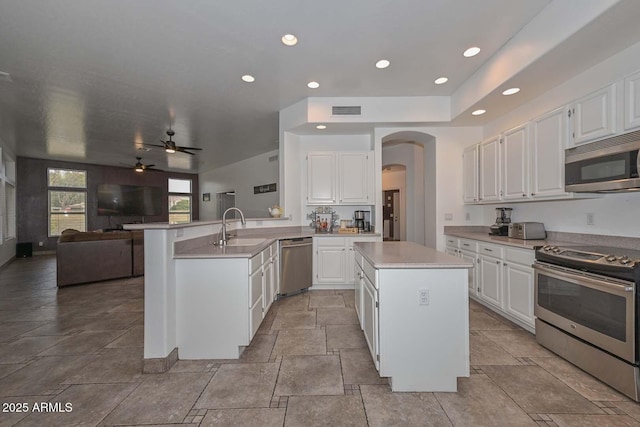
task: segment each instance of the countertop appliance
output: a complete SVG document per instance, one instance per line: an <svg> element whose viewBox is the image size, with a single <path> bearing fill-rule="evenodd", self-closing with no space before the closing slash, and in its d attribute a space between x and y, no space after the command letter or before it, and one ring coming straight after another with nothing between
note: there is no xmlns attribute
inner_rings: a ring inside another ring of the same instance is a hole
<svg viewBox="0 0 640 427"><path fill-rule="evenodd" d="M546 246L536 250L534 268L536 340L542 345L635 400L640 402L640 338L639 322L640 250L593 246Z"/></svg>
<svg viewBox="0 0 640 427"><path fill-rule="evenodd" d="M280 289L278 297L299 293L312 285L312 237L299 238L280 240Z"/></svg>
<svg viewBox="0 0 640 427"><path fill-rule="evenodd" d="M508 237L512 238L528 240L527 239L546 239L546 231L543 223L535 222L515 222L509 224L508 229Z"/></svg>
<svg viewBox="0 0 640 427"><path fill-rule="evenodd" d="M498 207L500 208L495 208L496 214L496 220L495 224L491 225L489 234L492 235L507 236L508 234L509 225L511 222L511 214L512 208Z"/></svg>
<svg viewBox="0 0 640 427"><path fill-rule="evenodd" d="M607 192L640 191L640 179L639 175L640 165L640 131L636 131L565 150L565 190L572 192Z"/></svg>
<svg viewBox="0 0 640 427"><path fill-rule="evenodd" d="M370 214L370 212L361 210L357 210L355 211L354 212L354 224L358 229L361 232L366 231L370 231L367 228L366 223L370 221L368 221L368 217Z"/></svg>

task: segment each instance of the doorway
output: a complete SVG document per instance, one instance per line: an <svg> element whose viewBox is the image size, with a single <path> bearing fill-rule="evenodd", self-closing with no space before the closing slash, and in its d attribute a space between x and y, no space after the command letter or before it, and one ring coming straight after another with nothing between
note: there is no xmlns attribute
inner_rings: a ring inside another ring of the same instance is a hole
<svg viewBox="0 0 640 427"><path fill-rule="evenodd" d="M394 189L392 190L387 190L383 191L383 198L384 202L383 207L383 241L401 241L401 220L402 216L400 198L400 189Z"/></svg>
<svg viewBox="0 0 640 427"><path fill-rule="evenodd" d="M216 216L218 220L221 220L223 214L227 209L231 207L235 207L235 191L229 191L217 193L217 199L218 211ZM235 218L235 211L232 210L233 218Z"/></svg>

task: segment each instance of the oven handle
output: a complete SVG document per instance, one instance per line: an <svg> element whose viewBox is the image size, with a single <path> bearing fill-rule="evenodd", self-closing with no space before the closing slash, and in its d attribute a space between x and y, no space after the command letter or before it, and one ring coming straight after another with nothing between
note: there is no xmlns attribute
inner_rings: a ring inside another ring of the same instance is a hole
<svg viewBox="0 0 640 427"><path fill-rule="evenodd" d="M548 264L537 261L533 265L533 269L561 278L568 279L574 281L579 280L587 281L590 287L604 288L619 292L634 292L634 286L633 282L624 281L616 279L605 278L573 269Z"/></svg>

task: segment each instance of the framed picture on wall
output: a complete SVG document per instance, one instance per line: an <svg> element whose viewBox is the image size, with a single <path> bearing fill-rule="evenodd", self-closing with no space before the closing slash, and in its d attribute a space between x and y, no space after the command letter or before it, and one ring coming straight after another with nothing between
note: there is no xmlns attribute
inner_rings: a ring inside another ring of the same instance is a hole
<svg viewBox="0 0 640 427"><path fill-rule="evenodd" d="M209 202L211 200L210 193L203 193L203 194L202 198L203 202Z"/></svg>

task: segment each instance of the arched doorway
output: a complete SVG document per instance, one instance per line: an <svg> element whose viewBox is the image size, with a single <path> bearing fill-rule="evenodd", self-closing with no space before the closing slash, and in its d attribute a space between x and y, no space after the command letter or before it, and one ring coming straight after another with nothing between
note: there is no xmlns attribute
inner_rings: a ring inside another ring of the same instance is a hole
<svg viewBox="0 0 640 427"><path fill-rule="evenodd" d="M399 164L391 164L382 166L382 199L383 231L382 233L384 241L401 241L406 240L406 166Z"/></svg>
<svg viewBox="0 0 640 427"><path fill-rule="evenodd" d="M430 247L436 247L436 198L435 137L426 133L414 131L402 131L388 135L382 139L382 165L400 165L405 167L406 190L405 195L405 235L406 240L415 242Z"/></svg>

